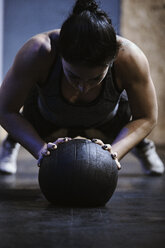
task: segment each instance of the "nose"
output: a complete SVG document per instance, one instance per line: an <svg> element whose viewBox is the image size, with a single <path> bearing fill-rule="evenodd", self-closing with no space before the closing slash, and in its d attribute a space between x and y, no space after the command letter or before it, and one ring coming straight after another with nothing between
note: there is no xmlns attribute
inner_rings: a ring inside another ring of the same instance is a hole
<svg viewBox="0 0 165 248"><path fill-rule="evenodd" d="M86 92L87 87L83 84L80 84L79 82L78 87L79 91L82 92Z"/></svg>
<svg viewBox="0 0 165 248"><path fill-rule="evenodd" d="M82 85L78 84L78 88L80 92L83 92L84 91L84 87Z"/></svg>

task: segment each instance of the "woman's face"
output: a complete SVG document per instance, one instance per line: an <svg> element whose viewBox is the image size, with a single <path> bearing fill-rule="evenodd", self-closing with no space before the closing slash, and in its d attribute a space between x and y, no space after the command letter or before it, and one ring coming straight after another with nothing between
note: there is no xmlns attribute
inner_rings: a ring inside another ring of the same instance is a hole
<svg viewBox="0 0 165 248"><path fill-rule="evenodd" d="M108 71L109 65L105 66L101 66L93 67L82 66L74 65L70 64L62 58L62 62L64 74L68 82L75 90L81 94L85 94L91 90L92 89L96 87L102 82L106 75Z"/></svg>

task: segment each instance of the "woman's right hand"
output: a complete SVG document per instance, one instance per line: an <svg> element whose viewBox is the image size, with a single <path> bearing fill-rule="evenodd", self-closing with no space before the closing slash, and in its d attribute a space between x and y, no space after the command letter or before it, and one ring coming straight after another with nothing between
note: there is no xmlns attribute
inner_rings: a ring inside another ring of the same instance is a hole
<svg viewBox="0 0 165 248"><path fill-rule="evenodd" d="M54 142L49 142L45 144L44 145L39 152L39 156L37 164L39 168L41 163L41 162L44 156L49 156L52 150L58 149L57 148L58 144L62 143L67 142L72 139L68 137L64 137L66 138L59 138Z"/></svg>

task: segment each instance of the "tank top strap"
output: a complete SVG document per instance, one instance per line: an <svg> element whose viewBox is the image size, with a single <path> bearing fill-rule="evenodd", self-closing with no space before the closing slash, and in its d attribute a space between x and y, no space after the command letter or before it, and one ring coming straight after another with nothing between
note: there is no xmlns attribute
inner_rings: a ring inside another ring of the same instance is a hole
<svg viewBox="0 0 165 248"><path fill-rule="evenodd" d="M42 92L43 91L47 92L48 95L54 95L55 91L57 93L59 90L59 83L61 78L62 72L62 65L61 58L59 54L57 54L52 67L49 74L48 78L45 84L42 88Z"/></svg>
<svg viewBox="0 0 165 248"><path fill-rule="evenodd" d="M115 101L120 98L121 92L119 92L119 90L117 88L116 84L115 75L113 73L113 66L110 66L107 73L105 80L106 80L105 84L104 97L105 97L112 100L113 101Z"/></svg>

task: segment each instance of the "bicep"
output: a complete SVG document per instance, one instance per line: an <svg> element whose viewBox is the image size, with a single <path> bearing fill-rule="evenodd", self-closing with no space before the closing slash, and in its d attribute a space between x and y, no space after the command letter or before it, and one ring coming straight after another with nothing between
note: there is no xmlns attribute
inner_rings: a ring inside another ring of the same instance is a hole
<svg viewBox="0 0 165 248"><path fill-rule="evenodd" d="M4 79L0 89L0 111L11 111L18 112L23 105L25 100L33 86L35 85L39 78L39 72L37 71L39 66L37 63L37 59L29 53L23 49L18 52L18 53L15 58L14 62L12 66L9 70Z"/></svg>
<svg viewBox="0 0 165 248"><path fill-rule="evenodd" d="M26 98L34 83L35 83L28 75L24 74L24 76L20 74L19 76L15 75L14 68L11 68L8 72L4 80L0 89L0 103L1 109L5 109L11 111L19 111L19 110L23 105Z"/></svg>
<svg viewBox="0 0 165 248"><path fill-rule="evenodd" d="M131 72L129 77L125 86L127 92L130 105L132 113L133 119L137 119L142 118L157 120L157 101L156 96L155 89L150 73L149 65L147 60L145 56L141 61L140 65L136 64L134 66L132 69L133 72Z"/></svg>

